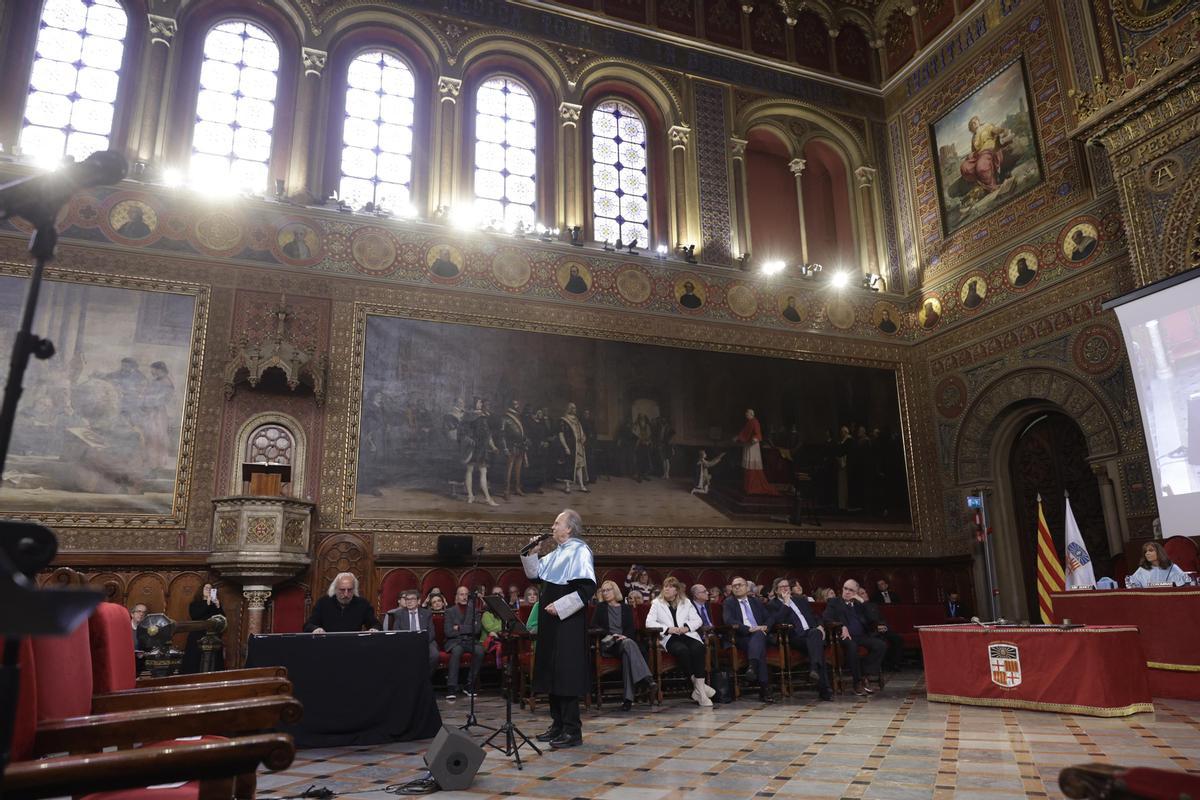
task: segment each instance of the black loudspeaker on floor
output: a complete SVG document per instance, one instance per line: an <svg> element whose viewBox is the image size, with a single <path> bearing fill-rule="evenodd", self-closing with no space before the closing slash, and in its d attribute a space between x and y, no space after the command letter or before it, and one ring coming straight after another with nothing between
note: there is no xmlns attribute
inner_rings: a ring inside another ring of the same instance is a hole
<svg viewBox="0 0 1200 800"><path fill-rule="evenodd" d="M468 736L462 732L443 727L436 736L425 755L425 764L441 788L449 791L464 790L470 786L484 759L484 750Z"/></svg>

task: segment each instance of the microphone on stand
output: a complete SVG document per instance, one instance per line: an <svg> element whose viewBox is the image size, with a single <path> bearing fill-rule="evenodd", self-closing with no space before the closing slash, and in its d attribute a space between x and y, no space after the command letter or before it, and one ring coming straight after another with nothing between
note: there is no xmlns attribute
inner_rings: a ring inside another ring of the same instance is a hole
<svg viewBox="0 0 1200 800"><path fill-rule="evenodd" d="M50 173L36 175L14 181L0 187L0 220L18 215L32 222L48 215L52 217L79 189L114 184L125 177L127 170L126 160L120 153L113 151L103 151L94 153L81 162L67 165Z"/></svg>
<svg viewBox="0 0 1200 800"><path fill-rule="evenodd" d="M548 532L540 535L522 548L520 552L520 556L526 556L535 549L543 542L553 536L553 533Z"/></svg>

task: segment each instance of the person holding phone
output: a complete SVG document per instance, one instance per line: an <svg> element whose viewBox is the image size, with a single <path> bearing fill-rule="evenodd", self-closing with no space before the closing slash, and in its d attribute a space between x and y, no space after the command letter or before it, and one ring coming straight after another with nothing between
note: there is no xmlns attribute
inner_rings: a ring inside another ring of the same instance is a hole
<svg viewBox="0 0 1200 800"><path fill-rule="evenodd" d="M205 583L199 589L188 607L189 619L194 620L205 620L223 613L216 589L212 583ZM203 631L192 631L187 637L181 671L188 674L200 672L201 662L200 642L204 635ZM224 667L223 652L217 652L215 669L221 671Z"/></svg>

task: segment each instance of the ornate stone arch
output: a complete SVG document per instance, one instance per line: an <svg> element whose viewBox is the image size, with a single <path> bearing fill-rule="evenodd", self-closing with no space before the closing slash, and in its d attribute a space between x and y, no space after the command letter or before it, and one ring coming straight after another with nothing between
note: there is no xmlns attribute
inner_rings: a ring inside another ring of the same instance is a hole
<svg viewBox="0 0 1200 800"><path fill-rule="evenodd" d="M874 41L879 38L878 27L868 14L858 8L842 8L836 20L838 30L845 24L851 24L861 29L868 42Z"/></svg>
<svg viewBox="0 0 1200 800"><path fill-rule="evenodd" d="M1047 404L1062 410L1077 422L1088 442L1090 457L1094 460L1117 455L1120 443L1119 432L1113 415L1099 395L1088 385L1069 373L1052 367L1039 366L1018 369L1001 376L982 388L964 416L958 430L954 445L953 456L956 483L961 486L993 481L996 477L994 467L996 450L1002 426L1022 409L1023 404Z"/></svg>
<svg viewBox="0 0 1200 800"><path fill-rule="evenodd" d="M1178 190L1168 213L1161 241L1163 246L1156 249L1163 254L1158 265L1145 265L1154 269L1153 274L1143 274L1143 282L1148 283L1200 266L1200 165L1196 165Z"/></svg>
<svg viewBox="0 0 1200 800"><path fill-rule="evenodd" d="M814 0L804 5L803 10L811 12L817 15L823 22L827 29L836 29L836 15L834 11L827 2L820 0Z"/></svg>
<svg viewBox="0 0 1200 800"><path fill-rule="evenodd" d="M912 16L909 12L911 8L915 14L915 0L884 0L875 10L871 28L878 31L880 36L885 32L888 20L894 11L899 10L907 15Z"/></svg>
<svg viewBox="0 0 1200 800"><path fill-rule="evenodd" d="M400 9L360 9L336 17L324 37L330 55L338 51L344 38L358 29L366 27L375 27L393 29L408 40L423 53L435 72L449 51L448 46L423 18Z"/></svg>
<svg viewBox="0 0 1200 800"><path fill-rule="evenodd" d="M605 81L617 81L629 83L654 102L667 127L682 124L683 102L677 91L655 71L638 64L605 59L590 62L579 74L574 88L573 97L584 98L592 86Z"/></svg>
<svg viewBox="0 0 1200 800"><path fill-rule="evenodd" d="M462 75L468 73L476 62L491 56L497 56L525 62L539 73L552 92L554 105L562 102L567 78L560 65L550 51L528 40L492 31L465 39L458 54L450 63L457 62Z"/></svg>
<svg viewBox="0 0 1200 800"><path fill-rule="evenodd" d="M747 104L738 111L734 121L734 136L744 139L746 133L761 121L774 117L788 118L801 120L824 132L840 145L840 149L847 155L848 168L852 170L867 163L868 148L858 134L846 125L804 102L796 100L773 98L764 98Z"/></svg>
<svg viewBox="0 0 1200 800"><path fill-rule="evenodd" d="M790 159L801 156L802 149L796 136L784 126L778 118L769 118L757 121L746 130L747 137L754 130L764 129L768 130L778 137L787 147Z"/></svg>
<svg viewBox="0 0 1200 800"><path fill-rule="evenodd" d="M291 415L280 412L262 412L249 417L239 428L235 437L229 483L225 488L228 494L235 495L243 493L241 476L243 459L251 434L265 425L274 424L287 430L294 442L294 454L291 461L293 494L298 497L303 497L306 485L306 463L308 455L307 437L302 424Z"/></svg>

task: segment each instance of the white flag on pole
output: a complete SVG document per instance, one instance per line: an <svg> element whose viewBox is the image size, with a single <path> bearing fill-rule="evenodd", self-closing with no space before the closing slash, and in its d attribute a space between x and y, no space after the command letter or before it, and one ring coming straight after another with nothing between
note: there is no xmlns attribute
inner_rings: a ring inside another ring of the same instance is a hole
<svg viewBox="0 0 1200 800"><path fill-rule="evenodd" d="M1066 499L1065 518L1065 556L1066 588L1093 587L1096 581L1091 558L1083 541L1079 527L1073 514L1068 495Z"/></svg>

